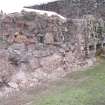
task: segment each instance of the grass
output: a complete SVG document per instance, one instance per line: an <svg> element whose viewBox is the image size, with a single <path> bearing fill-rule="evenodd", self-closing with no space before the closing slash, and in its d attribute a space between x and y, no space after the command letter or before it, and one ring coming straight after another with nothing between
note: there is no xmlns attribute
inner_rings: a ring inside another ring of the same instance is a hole
<svg viewBox="0 0 105 105"><path fill-rule="evenodd" d="M70 74L64 78L63 79L62 81L56 82L53 84L52 83L53 87L48 89L44 94L40 95L37 99L37 101L34 101L32 105L105 105L105 63L101 64L96 66L96 67L86 71L79 72L75 72L71 74Z"/></svg>

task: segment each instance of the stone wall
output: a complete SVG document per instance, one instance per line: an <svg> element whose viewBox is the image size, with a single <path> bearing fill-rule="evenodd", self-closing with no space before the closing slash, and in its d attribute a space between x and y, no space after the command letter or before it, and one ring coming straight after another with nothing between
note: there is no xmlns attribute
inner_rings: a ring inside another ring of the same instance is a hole
<svg viewBox="0 0 105 105"><path fill-rule="evenodd" d="M87 67L93 65L94 60L86 59L85 60L84 50L84 46L81 44L84 43L84 37L82 23L82 19L78 20L68 19L64 20L57 16L48 16L47 14L41 15L37 13L33 12L27 12L23 11L22 13L18 13L10 14L3 16L0 20L1 25L0 36L1 40L0 41L0 59L1 57L0 64L0 87L7 87L15 89L18 89L32 87L36 85L41 83L45 83L49 80L53 80L58 79L66 75L67 73L75 71L82 70Z"/></svg>

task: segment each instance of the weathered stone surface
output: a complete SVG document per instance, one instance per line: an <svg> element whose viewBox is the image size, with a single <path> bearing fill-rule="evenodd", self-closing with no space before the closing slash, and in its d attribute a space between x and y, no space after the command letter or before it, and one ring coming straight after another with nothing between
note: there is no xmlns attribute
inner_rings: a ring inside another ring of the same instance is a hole
<svg viewBox="0 0 105 105"><path fill-rule="evenodd" d="M48 76L50 80L51 79L53 80L58 79L65 76L66 74L66 73L63 68L62 65L60 67L56 68L57 69Z"/></svg>
<svg viewBox="0 0 105 105"><path fill-rule="evenodd" d="M29 65L32 70L35 70L41 67L39 59L32 57L30 58L29 59Z"/></svg>
<svg viewBox="0 0 105 105"><path fill-rule="evenodd" d="M55 53L56 54L54 54L51 56L46 57L41 59L41 63L40 63L44 72L51 73L55 71L56 71L56 70L60 65L61 67L61 63L62 57L61 56Z"/></svg>
<svg viewBox="0 0 105 105"><path fill-rule="evenodd" d="M29 40L28 39L26 36L19 33L15 33L15 35L14 42L17 43L25 43Z"/></svg>
<svg viewBox="0 0 105 105"><path fill-rule="evenodd" d="M31 87L38 84L38 83L45 82L49 80L54 80L62 77L68 73L69 72L76 71L82 69L83 67L87 67L92 65L93 60L91 61L84 59L84 34L84 26L86 19L86 18L83 20L79 19L62 19L58 16L53 15L55 16L42 15L35 12L30 12L22 11L21 13L17 13L9 14L2 19L0 21L1 21L0 32L0 36L2 37L9 43L7 47L5 48L0 49L0 81L3 81L2 76L4 76L9 80L8 82L9 86L14 88L18 90L22 88L26 88ZM5 88L6 86L3 85Z"/></svg>
<svg viewBox="0 0 105 105"><path fill-rule="evenodd" d="M34 72L32 74L34 78L36 78L40 83L41 81L42 80L46 80L48 78L48 74L44 72L40 67L39 69L38 69Z"/></svg>
<svg viewBox="0 0 105 105"><path fill-rule="evenodd" d="M24 46L24 42L23 44L15 44L11 45L8 49L9 53L11 53L13 56L13 54L17 54L20 55L25 53L26 49L25 44Z"/></svg>
<svg viewBox="0 0 105 105"><path fill-rule="evenodd" d="M53 44L54 42L54 35L51 33L46 33L45 38L45 40L44 40L46 44Z"/></svg>

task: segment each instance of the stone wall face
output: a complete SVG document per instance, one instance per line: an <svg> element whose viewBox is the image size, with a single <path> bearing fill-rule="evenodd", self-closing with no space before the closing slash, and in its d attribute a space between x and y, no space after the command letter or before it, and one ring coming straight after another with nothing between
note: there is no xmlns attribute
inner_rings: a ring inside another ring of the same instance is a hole
<svg viewBox="0 0 105 105"><path fill-rule="evenodd" d="M6 87L7 85L12 88L17 89L19 89L27 87L32 87L37 84L40 83L45 82L49 80L54 80L60 78L70 72L81 70L93 64L93 60L83 59L85 58L84 51L84 37L81 19L77 21L72 19L63 20L57 16L53 16L41 15L34 12L24 12L20 13L10 14L1 18L0 23L1 23L0 38L3 40L0 40L0 52L0 59L1 57L0 63L1 67L0 69L0 73L1 83L4 85L0 85L2 87Z"/></svg>

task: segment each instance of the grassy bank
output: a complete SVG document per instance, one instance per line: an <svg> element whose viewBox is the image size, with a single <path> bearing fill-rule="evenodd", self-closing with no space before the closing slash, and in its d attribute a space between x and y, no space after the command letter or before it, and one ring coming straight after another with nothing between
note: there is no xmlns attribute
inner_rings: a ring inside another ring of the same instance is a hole
<svg viewBox="0 0 105 105"><path fill-rule="evenodd" d="M69 75L62 79L62 81L56 82L52 84L51 83L52 87L47 90L37 98L37 100L31 103L33 104L30 105L105 105L105 63L101 64L96 66L96 67L86 71L78 72L77 72L70 74Z"/></svg>

